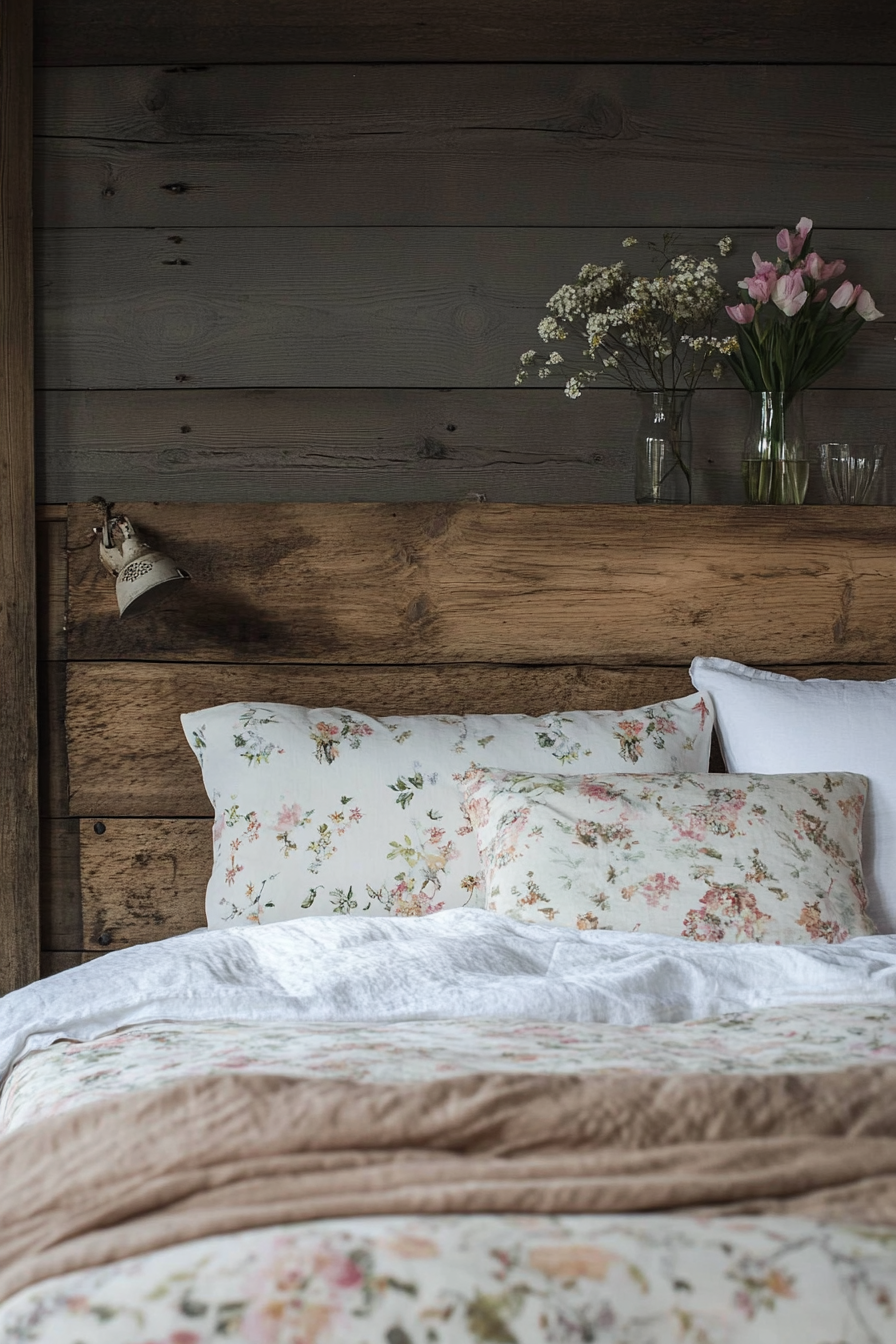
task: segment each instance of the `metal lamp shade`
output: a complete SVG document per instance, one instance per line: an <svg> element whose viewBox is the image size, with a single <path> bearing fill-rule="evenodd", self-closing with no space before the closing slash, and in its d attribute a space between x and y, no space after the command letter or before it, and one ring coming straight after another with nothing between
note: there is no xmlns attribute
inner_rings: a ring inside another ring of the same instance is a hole
<svg viewBox="0 0 896 1344"><path fill-rule="evenodd" d="M123 515L112 516L108 511L102 527L93 529L99 538L100 559L104 567L116 580L116 593L120 617L135 614L155 605L190 578L189 574L177 565L170 557L155 549L145 542L129 519ZM120 546L114 542L114 532L121 537Z"/></svg>
<svg viewBox="0 0 896 1344"><path fill-rule="evenodd" d="M171 558L157 551L148 550L137 558L132 560L121 569L116 580L116 593L120 616L132 615L145 610L161 601L177 587L189 579L189 575L177 566Z"/></svg>

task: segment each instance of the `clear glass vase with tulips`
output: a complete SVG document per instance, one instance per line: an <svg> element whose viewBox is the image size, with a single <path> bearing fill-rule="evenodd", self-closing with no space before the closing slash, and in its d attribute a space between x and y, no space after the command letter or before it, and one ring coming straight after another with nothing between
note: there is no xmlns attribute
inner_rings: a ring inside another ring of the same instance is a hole
<svg viewBox="0 0 896 1344"><path fill-rule="evenodd" d="M783 228L775 238L781 253L774 262L763 260L758 252L753 254L754 274L738 282L748 299L725 309L738 327L737 348L725 352L730 365L755 402L744 453L743 480L749 503L802 504L808 481L808 461L802 433L801 392L819 380L842 359L851 340L864 325L883 316L866 289L845 279L830 293L829 285L847 270L844 259L827 262L812 248L813 221L803 216L793 232Z"/></svg>

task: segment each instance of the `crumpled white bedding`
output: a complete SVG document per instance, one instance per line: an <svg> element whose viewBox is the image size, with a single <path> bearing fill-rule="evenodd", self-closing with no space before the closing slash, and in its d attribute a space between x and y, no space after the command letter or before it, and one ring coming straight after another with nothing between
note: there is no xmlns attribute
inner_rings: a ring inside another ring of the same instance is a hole
<svg viewBox="0 0 896 1344"><path fill-rule="evenodd" d="M273 1022L378 1021L475 1017L638 1024L696 1019L766 1007L821 1002L896 1006L896 935L858 938L836 946L707 945L659 935L569 930L524 924L480 910L452 910L416 920L368 920L331 916L260 926L207 931L126 949L9 994L0 1001L0 1080L17 1058L64 1038L86 1041L119 1027L158 1020Z"/></svg>

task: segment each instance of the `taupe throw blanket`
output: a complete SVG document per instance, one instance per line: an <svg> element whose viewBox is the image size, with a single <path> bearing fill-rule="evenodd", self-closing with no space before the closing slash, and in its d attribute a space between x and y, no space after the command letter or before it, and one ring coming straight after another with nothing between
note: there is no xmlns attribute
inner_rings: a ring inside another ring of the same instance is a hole
<svg viewBox="0 0 896 1344"><path fill-rule="evenodd" d="M402 1086L236 1074L207 1077L90 1106L17 1130L0 1143L0 1301L29 1282L200 1237L278 1223L351 1215L500 1212L566 1213L665 1210L712 1206L717 1212L773 1210L896 1226L896 1066L821 1074L750 1076L682 1075L667 1077L620 1072L583 1076L482 1074Z"/></svg>

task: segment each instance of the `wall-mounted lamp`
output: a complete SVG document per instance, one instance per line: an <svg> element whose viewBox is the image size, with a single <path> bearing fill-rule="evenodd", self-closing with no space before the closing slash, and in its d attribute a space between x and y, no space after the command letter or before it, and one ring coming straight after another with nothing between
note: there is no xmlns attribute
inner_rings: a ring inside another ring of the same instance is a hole
<svg viewBox="0 0 896 1344"><path fill-rule="evenodd" d="M126 516L112 514L106 505L103 525L92 529L99 540L100 558L104 568L116 578L116 593L120 617L137 613L159 602L191 576L171 559L149 545ZM115 541L116 533L120 539L120 544Z"/></svg>

